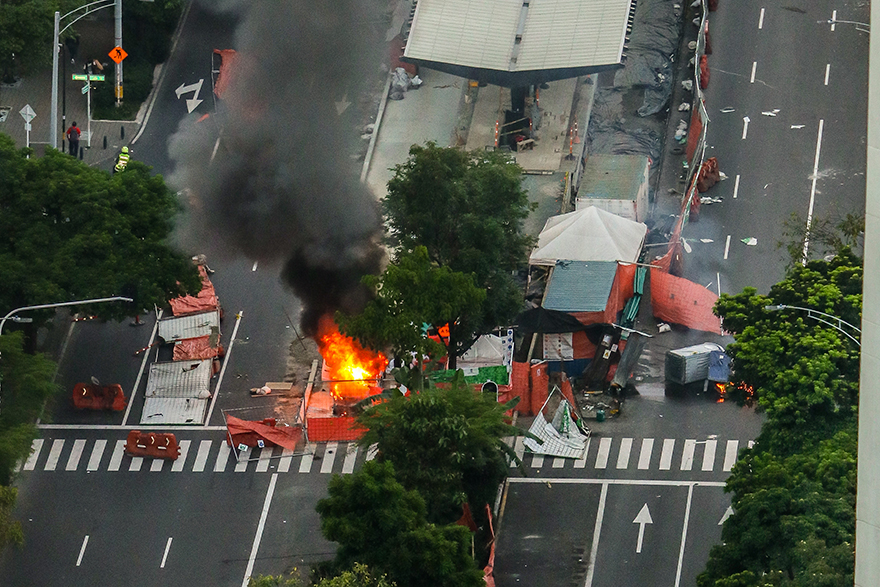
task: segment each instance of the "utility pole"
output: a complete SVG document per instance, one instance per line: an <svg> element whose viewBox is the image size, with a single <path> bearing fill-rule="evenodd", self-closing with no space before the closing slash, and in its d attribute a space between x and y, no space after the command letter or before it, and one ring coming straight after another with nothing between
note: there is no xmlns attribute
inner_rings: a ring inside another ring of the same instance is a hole
<svg viewBox="0 0 880 587"><path fill-rule="evenodd" d="M122 47L122 0L115 0L115 47ZM115 90L116 102L116 108L120 107L122 103L123 93L123 67L121 59L116 66L116 86Z"/></svg>

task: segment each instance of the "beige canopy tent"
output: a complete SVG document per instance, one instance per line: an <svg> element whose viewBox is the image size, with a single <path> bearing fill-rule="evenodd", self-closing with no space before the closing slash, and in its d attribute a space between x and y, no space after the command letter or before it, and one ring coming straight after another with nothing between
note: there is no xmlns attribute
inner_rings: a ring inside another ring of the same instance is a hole
<svg viewBox="0 0 880 587"><path fill-rule="evenodd" d="M548 219L538 239L538 243L530 258L530 264L553 266L558 260L581 261L616 261L633 262L637 261L641 252L647 232L646 224L627 219L592 206L584 209L552 217Z"/></svg>

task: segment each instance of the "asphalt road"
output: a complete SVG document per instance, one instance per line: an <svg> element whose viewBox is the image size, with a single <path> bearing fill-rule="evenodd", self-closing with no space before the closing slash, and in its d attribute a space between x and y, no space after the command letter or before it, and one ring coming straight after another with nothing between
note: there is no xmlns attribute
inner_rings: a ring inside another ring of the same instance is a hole
<svg viewBox="0 0 880 587"><path fill-rule="evenodd" d="M784 222L793 212L805 220L811 211L817 217L839 219L848 213L861 214L864 210L866 143L868 35L856 24L828 24L834 12L839 20L868 21L868 4L822 0L791 2L785 5L759 2L725 2L709 17L713 52L709 57L711 80L705 96L710 118L707 156L715 156L728 178L706 194L725 199L722 203L702 207L699 221L688 226L684 232L695 252L686 256L687 277L716 289L733 294L750 285L764 293L784 276L786 259L776 243L787 240L782 234ZM740 240L755 237L757 245L748 246ZM713 239L706 245L699 239Z"/></svg>
<svg viewBox="0 0 880 587"><path fill-rule="evenodd" d="M578 461L523 454L519 442L516 447L528 471L525 477L513 470L502 510L496 562L496 584L500 587L519 585L577 585L581 586L649 585L690 586L704 568L711 546L720 540L720 522L731 502L722 488L739 452L759 435L762 418L749 409L699 398L673 399L659 393L632 398L625 403L621 417L593 424L586 458ZM645 506L651 521L644 525L641 550L638 541L640 523L636 522Z"/></svg>

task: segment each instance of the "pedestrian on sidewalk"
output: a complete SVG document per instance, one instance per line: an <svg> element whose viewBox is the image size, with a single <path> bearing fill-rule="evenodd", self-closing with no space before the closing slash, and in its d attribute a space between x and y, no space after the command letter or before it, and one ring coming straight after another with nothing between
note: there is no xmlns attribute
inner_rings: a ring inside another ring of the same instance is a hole
<svg viewBox="0 0 880 587"><path fill-rule="evenodd" d="M77 127L77 123L75 120L66 132L69 145L69 154L75 157L78 157L79 147L79 141L81 134L81 130Z"/></svg>

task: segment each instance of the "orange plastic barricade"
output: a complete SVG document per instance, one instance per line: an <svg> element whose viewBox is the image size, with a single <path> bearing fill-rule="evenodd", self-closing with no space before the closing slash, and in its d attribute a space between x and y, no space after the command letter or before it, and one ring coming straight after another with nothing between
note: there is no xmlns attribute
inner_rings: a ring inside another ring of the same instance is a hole
<svg viewBox="0 0 880 587"><path fill-rule="evenodd" d="M125 409L127 401L121 386L117 384L106 386L100 386L82 383L79 383L75 385L72 395L73 404L76 409L105 410L121 411Z"/></svg>
<svg viewBox="0 0 880 587"><path fill-rule="evenodd" d="M176 460L180 454L180 449L175 435L171 433L143 433L137 430L133 430L128 434L125 446L125 452L132 456L159 458L163 458L171 460Z"/></svg>

